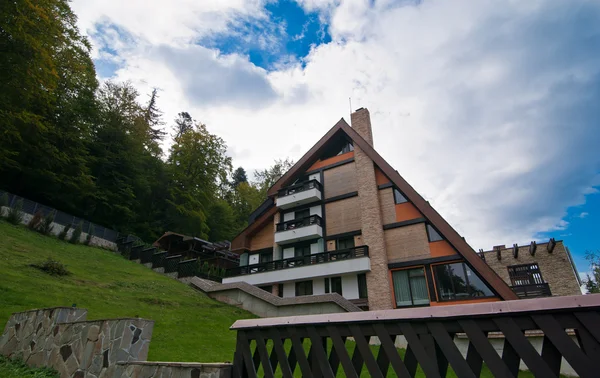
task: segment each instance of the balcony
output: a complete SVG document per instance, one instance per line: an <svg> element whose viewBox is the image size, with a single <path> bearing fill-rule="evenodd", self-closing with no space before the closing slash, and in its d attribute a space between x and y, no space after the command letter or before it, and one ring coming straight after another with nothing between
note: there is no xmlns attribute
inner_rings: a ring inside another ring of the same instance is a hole
<svg viewBox="0 0 600 378"><path fill-rule="evenodd" d="M323 233L322 226L322 218L317 215L311 215L311 216L280 223L276 224L276 231L274 237L275 242L279 244L285 244L318 238L322 237Z"/></svg>
<svg viewBox="0 0 600 378"><path fill-rule="evenodd" d="M244 281L254 285L273 283L342 274L359 273L370 271L370 263L367 245L347 249L332 251L256 264L234 268L227 270L223 283L228 283Z"/></svg>
<svg viewBox="0 0 600 378"><path fill-rule="evenodd" d="M287 209L321 200L322 196L322 185L318 180L313 179L296 184L283 189L278 192L278 197L276 200L276 206L281 209Z"/></svg>
<svg viewBox="0 0 600 378"><path fill-rule="evenodd" d="M538 284L531 284L523 285L511 286L511 288L519 298L523 299L524 298L535 298L552 296L551 291L547 283L542 283Z"/></svg>

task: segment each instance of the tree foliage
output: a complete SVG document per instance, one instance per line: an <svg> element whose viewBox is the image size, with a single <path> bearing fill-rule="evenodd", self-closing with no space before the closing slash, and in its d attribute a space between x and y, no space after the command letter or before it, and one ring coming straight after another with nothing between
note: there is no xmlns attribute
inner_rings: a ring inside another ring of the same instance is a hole
<svg viewBox="0 0 600 378"><path fill-rule="evenodd" d="M586 259L589 263L590 271L584 281L585 286L588 293L592 294L596 293L600 293L600 251L586 251Z"/></svg>
<svg viewBox="0 0 600 378"><path fill-rule="evenodd" d="M272 167L255 172L253 182L244 168L239 166L233 173L225 142L185 110L179 113L173 123L172 142L165 155L165 123L160 106L159 89L140 94L131 83L107 81L99 86L91 56L91 45L77 28L77 19L67 0L12 0L0 2L0 178L0 188L124 233L133 233L145 240L154 240L168 230L217 241L232 238L247 225L248 216L265 200L267 190L293 163L287 159L276 161ZM41 232L49 233L54 214L48 214L40 223ZM66 239L69 226L60 233L60 239ZM12 216L20 215L16 205ZM77 227L72 233L79 239Z"/></svg>

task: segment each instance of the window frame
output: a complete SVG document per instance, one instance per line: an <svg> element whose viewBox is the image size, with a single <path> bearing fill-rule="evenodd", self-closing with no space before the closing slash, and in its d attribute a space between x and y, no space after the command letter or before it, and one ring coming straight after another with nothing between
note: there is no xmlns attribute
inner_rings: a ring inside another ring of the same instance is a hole
<svg viewBox="0 0 600 378"><path fill-rule="evenodd" d="M307 280L303 281L296 281L295 284L295 297L311 295L314 295L314 289L313 280ZM306 283L310 283L310 294L303 294L299 295L299 285L303 284L304 285L308 284Z"/></svg>
<svg viewBox="0 0 600 378"><path fill-rule="evenodd" d="M467 265L465 261L461 260L457 260L455 261L443 262L439 263L431 264L432 277L433 277L435 292L437 302L455 302L464 301L486 299L499 297L494 292L493 288L483 279L469 266L469 268L473 274L477 276L482 283L485 284L492 293L492 295L488 296L480 296L476 297L470 296L466 298L443 299L440 294L438 284L439 280L437 271L436 267L444 265L449 265L459 263L463 264L463 272L467 281L467 287L469 287L469 279L466 270Z"/></svg>
<svg viewBox="0 0 600 378"><path fill-rule="evenodd" d="M335 246L336 250L348 249L356 247L355 241L355 237L353 236L346 236L348 237L343 237L335 239ZM348 247L340 248L340 241L342 241L343 240L351 240L352 242L352 247Z"/></svg>
<svg viewBox="0 0 600 378"><path fill-rule="evenodd" d="M511 265L507 266L507 269L511 283L511 286L517 286L538 285L546 283L541 272L541 269L538 262L534 262L530 263ZM527 284L520 284L515 282L522 281L518 279L518 272L514 269L526 267L530 268L533 266L537 267L537 269L527 269L529 281ZM533 275L538 273L539 277L539 280Z"/></svg>
<svg viewBox="0 0 600 378"><path fill-rule="evenodd" d="M367 299L368 297L368 289L367 282L366 273L359 273L361 274L357 274L357 282L359 295L359 299ZM363 290L361 287L361 278L359 277L364 277L364 297L363 294Z"/></svg>
<svg viewBox="0 0 600 378"><path fill-rule="evenodd" d="M304 219L305 218L310 217L310 208L305 208L307 209L298 210L294 211L294 220ZM300 214L307 213L308 215L300 217L298 216L299 212Z"/></svg>
<svg viewBox="0 0 600 378"><path fill-rule="evenodd" d="M425 265L418 265L414 266L406 267L394 269L389 270L390 283L392 292L393 302L394 308L399 308L401 309L406 308L427 307L431 306L432 299L431 298L431 294L429 288L430 283L427 274L427 270ZM410 286L410 275L409 278L409 288L411 299L412 305L404 306L398 306L396 302L396 298L393 280L393 272L399 271L410 270L414 270L416 269L422 269L427 289L427 294L429 303L425 304L421 304L415 305L411 287Z"/></svg>
<svg viewBox="0 0 600 378"><path fill-rule="evenodd" d="M428 242L432 243L433 242L443 241L445 240L443 236L430 223L426 223L426 229L428 240ZM438 237L434 240L432 240L432 234L433 234Z"/></svg>

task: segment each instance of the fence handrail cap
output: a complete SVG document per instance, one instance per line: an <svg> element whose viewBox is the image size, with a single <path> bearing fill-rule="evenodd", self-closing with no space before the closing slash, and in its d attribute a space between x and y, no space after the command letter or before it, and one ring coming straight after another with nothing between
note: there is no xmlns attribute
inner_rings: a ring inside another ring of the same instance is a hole
<svg viewBox="0 0 600 378"><path fill-rule="evenodd" d="M401 309L312 315L237 320L229 329L236 330L247 328L285 326L309 324L313 325L321 324L385 321L422 321L428 319L446 319L470 316L478 316L482 317L503 314L532 313L557 311L557 312L577 309L600 308L600 294L583 295L515 300L482 303Z"/></svg>

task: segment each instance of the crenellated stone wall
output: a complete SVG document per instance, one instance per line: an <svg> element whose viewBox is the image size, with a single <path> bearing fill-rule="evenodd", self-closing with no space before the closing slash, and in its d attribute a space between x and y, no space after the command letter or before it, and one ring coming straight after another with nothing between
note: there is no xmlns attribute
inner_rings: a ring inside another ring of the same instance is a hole
<svg viewBox="0 0 600 378"><path fill-rule="evenodd" d="M199 364L146 362L154 321L136 318L127 318L86 321L87 310L83 309L61 307L14 313L10 318L0 339L0 354L13 358L20 357L30 366L47 366L56 369L62 377L79 378L156 377L190 377L225 378L231 376L231 364Z"/></svg>

